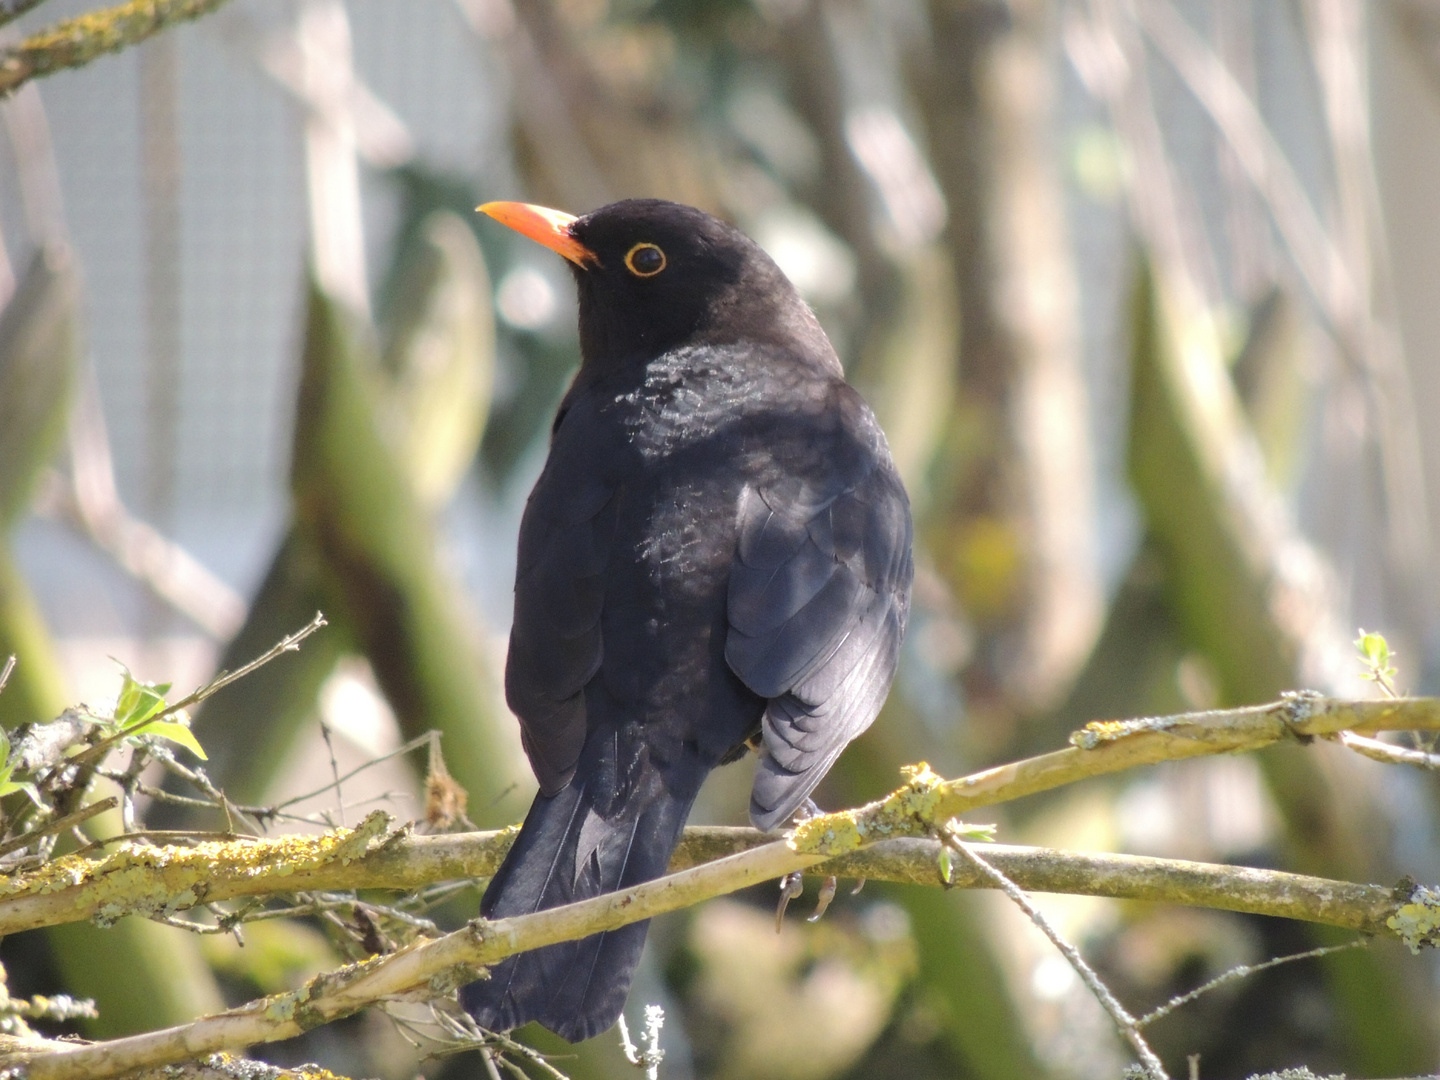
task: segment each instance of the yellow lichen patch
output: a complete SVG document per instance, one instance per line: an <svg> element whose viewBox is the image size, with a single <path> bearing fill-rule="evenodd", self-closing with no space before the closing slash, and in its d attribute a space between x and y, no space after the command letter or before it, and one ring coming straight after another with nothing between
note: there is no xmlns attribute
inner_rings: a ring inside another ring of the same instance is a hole
<svg viewBox="0 0 1440 1080"><path fill-rule="evenodd" d="M310 999L310 989L308 985L296 990L276 995L266 1000L264 1011L264 1016L273 1022L282 1023L293 1020L297 1011Z"/></svg>
<svg viewBox="0 0 1440 1080"><path fill-rule="evenodd" d="M818 816L801 823L787 840L788 845L797 852L832 856L842 854L881 839L924 832L934 821L945 781L923 763L901 768L907 783L882 800L858 809Z"/></svg>
<svg viewBox="0 0 1440 1080"><path fill-rule="evenodd" d="M11 899L87 886L75 895L76 909L93 909L96 920L106 925L129 913L172 913L202 903L214 882L290 875L324 866L336 860L347 863L364 855L379 836L383 837L392 819L382 811L375 811L356 829L337 829L322 835L207 841L188 846L159 846L139 841L124 841L103 859L64 856L28 874L0 877L0 899Z"/></svg>
<svg viewBox="0 0 1440 1080"><path fill-rule="evenodd" d="M132 0L108 10L83 14L64 21L27 39L24 44L26 48L38 51L79 46L92 42L97 49L110 50L127 43L126 33L138 28L133 25L138 22L144 26L160 24L167 15L185 17L181 12L168 12L155 0Z"/></svg>
<svg viewBox="0 0 1440 1080"><path fill-rule="evenodd" d="M226 1053L211 1055L205 1063L223 1072L228 1069L227 1075L254 1077L258 1080L346 1080L316 1064L306 1064L288 1068L279 1068L268 1065L262 1066L253 1060L237 1059Z"/></svg>
<svg viewBox="0 0 1440 1080"><path fill-rule="evenodd" d="M1072 745L1082 750L1093 750L1102 743L1114 742L1129 736L1141 733L1167 730L1176 725L1178 718L1172 717L1120 720L1093 721L1079 731L1072 733L1069 740Z"/></svg>
<svg viewBox="0 0 1440 1080"><path fill-rule="evenodd" d="M1412 953L1418 954L1423 947L1440 947L1440 889L1418 885L1411 893L1408 902L1399 907L1395 914L1386 919L1386 925L1398 934Z"/></svg>

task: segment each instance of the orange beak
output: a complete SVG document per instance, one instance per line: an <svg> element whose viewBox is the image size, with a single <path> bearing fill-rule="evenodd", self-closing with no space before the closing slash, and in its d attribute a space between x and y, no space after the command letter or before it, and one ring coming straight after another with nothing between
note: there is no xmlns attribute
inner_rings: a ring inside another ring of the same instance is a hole
<svg viewBox="0 0 1440 1080"><path fill-rule="evenodd" d="M477 210L565 257L578 266L585 267L598 263L597 255L573 237L569 228L578 218L565 212L525 203L500 201L483 204Z"/></svg>

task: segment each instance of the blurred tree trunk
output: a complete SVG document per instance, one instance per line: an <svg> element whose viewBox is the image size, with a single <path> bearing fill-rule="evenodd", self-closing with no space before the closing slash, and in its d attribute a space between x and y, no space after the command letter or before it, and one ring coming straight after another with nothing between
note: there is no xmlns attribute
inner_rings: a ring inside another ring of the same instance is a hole
<svg viewBox="0 0 1440 1080"><path fill-rule="evenodd" d="M977 654L964 673L971 722L984 725L998 749L1010 741L1009 719L1051 705L1063 694L1093 645L1103 614L1095 551L1089 412L1080 365L1077 299L1051 128L1053 77L1051 8L1038 2L1004 4L973 0L934 0L929 6L932 35L913 72L935 169L949 206L948 242L958 279L961 334L958 362L960 401L936 476L931 508L921 527L929 549L978 632Z"/></svg>

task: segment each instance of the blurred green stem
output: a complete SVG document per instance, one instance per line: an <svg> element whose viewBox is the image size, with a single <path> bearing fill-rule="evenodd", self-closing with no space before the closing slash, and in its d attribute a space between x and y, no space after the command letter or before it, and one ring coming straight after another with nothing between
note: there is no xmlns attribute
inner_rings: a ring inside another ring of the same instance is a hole
<svg viewBox="0 0 1440 1080"><path fill-rule="evenodd" d="M297 529L321 556L320 577L328 611L341 614L369 661L407 739L433 729L443 732L445 758L453 774L478 802L499 793L509 784L512 752L498 725L510 722L493 708L501 698L481 654L477 634L457 601L460 591L442 570L429 522L396 455L379 433L374 398L363 374L375 365L365 331L317 288L311 290L292 475ZM510 814L491 807L480 817Z"/></svg>

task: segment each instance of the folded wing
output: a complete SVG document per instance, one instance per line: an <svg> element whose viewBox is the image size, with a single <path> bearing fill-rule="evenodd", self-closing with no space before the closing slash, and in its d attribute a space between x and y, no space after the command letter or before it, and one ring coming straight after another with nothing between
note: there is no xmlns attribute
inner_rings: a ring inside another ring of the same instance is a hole
<svg viewBox="0 0 1440 1080"><path fill-rule="evenodd" d="M552 796L569 781L588 733L584 688L602 664L603 646L600 623L604 596L604 573L611 557L619 489L580 467L569 471L564 484L547 483L548 475L541 478L531 496L522 521L515 593L515 610L505 682L507 702L520 720L523 744L543 793ZM565 465L552 455L546 474Z"/></svg>
<svg viewBox="0 0 1440 1080"><path fill-rule="evenodd" d="M912 567L910 514L902 486L890 467L877 465L856 482L804 483L792 480L765 488L748 487L740 498L738 552L729 583L726 657L733 671L756 693L770 699L763 721L763 749L752 792L751 817L757 827L769 830L785 822L806 799L846 744L869 726L882 705L892 680L907 616Z"/></svg>

